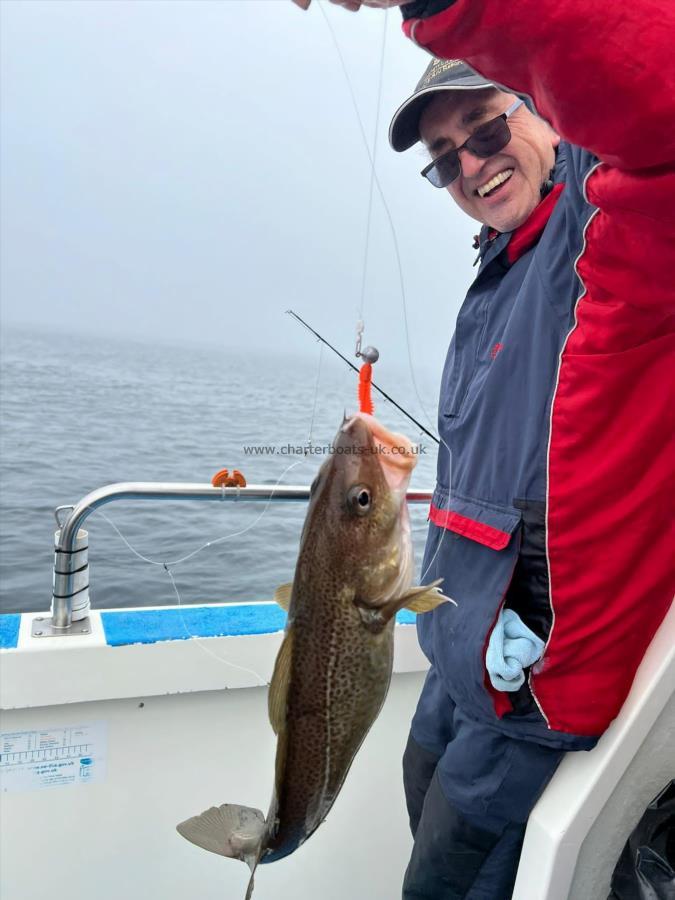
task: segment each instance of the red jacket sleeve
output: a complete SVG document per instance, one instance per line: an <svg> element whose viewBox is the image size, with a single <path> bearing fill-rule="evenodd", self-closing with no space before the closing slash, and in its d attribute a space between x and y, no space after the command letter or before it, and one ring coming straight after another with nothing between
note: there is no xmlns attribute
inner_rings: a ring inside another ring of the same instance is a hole
<svg viewBox="0 0 675 900"><path fill-rule="evenodd" d="M440 58L463 58L480 73L506 87L531 96L539 113L569 142L589 150L605 162L620 168L637 169L675 162L675 3L658 0L508 0L460 0L428 18L409 18L403 23L407 36Z"/></svg>

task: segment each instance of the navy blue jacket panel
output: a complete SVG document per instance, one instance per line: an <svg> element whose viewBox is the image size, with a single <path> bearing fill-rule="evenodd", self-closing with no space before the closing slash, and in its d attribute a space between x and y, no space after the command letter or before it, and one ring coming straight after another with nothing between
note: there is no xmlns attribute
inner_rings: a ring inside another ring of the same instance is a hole
<svg viewBox="0 0 675 900"><path fill-rule="evenodd" d="M424 583L442 577L444 592L458 602L418 618L418 634L423 650L439 674L445 690L466 715L509 734L566 749L593 747L596 738L551 731L532 698L497 713L494 694L487 681L484 658L487 642L516 570L527 589L514 599L520 617L538 633L551 627L546 597L545 528L530 528L525 542L523 519L544 513L550 410L560 353L573 322L574 307L582 288L573 264L583 249L584 229L594 209L583 197L583 181L597 161L591 154L562 142L558 150L553 181L565 185L536 244L513 261L508 256L512 235L499 235L491 241L487 227L481 231L481 266L460 310L442 378L438 417L441 442L429 533L423 565ZM429 722L434 720L433 698L429 697ZM539 597L530 610L523 597ZM528 589L528 578L538 579L536 589ZM418 716L424 718L424 693ZM502 696L502 707L514 698ZM520 553L526 542L528 554Z"/></svg>

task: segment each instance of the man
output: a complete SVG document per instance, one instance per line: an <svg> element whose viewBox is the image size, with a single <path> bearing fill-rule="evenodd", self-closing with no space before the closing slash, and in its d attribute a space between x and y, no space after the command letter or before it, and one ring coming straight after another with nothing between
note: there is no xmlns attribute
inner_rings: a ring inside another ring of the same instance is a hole
<svg viewBox="0 0 675 900"><path fill-rule="evenodd" d="M404 784L415 845L404 888L404 898L465 897L504 900L511 895L527 817L566 749L591 748L594 738L549 734L526 680L529 667L540 657L552 624L545 567L543 482L539 470L552 373L568 318L556 312L530 268L543 247L565 245L579 218L548 224L565 188L568 151L555 131L514 94L501 90L457 60L432 60L412 96L397 110L390 127L391 146L401 152L422 139L433 159L422 172L435 187L447 189L460 208L484 225L478 241L480 269L462 308L443 377L439 428L443 439L438 468L438 483L430 514L432 524L424 563L425 577L444 577L445 590L460 602L459 615L444 622L437 616L419 636L432 664L413 723L404 759ZM562 300L567 310L579 287L567 258L560 267L568 270ZM462 538L449 541L446 530Z"/></svg>
<svg viewBox="0 0 675 900"><path fill-rule="evenodd" d="M405 3L374 0L366 5L401 5L405 33L436 56L412 96L395 112L389 142L400 152L422 140L432 158L422 173L483 226L476 244L481 266L462 306L443 375L439 408L440 454L423 578L443 578L443 590L459 603L419 618L419 638L431 665L413 722L404 760L404 781L415 845L404 883L404 900L506 900L511 896L527 817L565 751L591 748L621 708L643 654L670 605L675 587L672 569L672 396L675 236L675 69L672 50L675 8L652 0L632 0L630 6L604 0L415 0ZM356 11L360 0L342 3Z"/></svg>

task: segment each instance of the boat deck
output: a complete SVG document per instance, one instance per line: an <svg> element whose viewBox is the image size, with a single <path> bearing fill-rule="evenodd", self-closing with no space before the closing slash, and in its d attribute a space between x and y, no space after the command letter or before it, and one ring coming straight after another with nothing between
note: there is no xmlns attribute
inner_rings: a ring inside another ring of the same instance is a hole
<svg viewBox="0 0 675 900"><path fill-rule="evenodd" d="M120 896L236 900L244 897L248 869L242 864L209 854L181 839L174 830L179 821L211 805L234 801L268 809L276 741L267 720L267 690L286 615L272 603L93 611L90 635L39 639L30 635L35 614L0 616L3 785L0 866L3 896L17 900L42 898L116 900ZM608 894L609 877L624 841L647 804L675 773L672 750L675 729L675 611L671 611L648 652L624 709L593 752L569 755L532 813L513 900L595 900ZM427 664L417 644L412 614L404 613L397 625L394 675L387 703L358 755L343 790L326 822L303 848L285 860L259 869L254 899L392 900L397 897L411 846L401 784L400 759Z"/></svg>

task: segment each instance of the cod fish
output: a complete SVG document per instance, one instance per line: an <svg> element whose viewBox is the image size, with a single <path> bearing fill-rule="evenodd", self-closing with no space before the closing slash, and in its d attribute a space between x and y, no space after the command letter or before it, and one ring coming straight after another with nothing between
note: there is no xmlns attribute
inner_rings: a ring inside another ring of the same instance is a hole
<svg viewBox="0 0 675 900"><path fill-rule="evenodd" d="M252 870L245 900L251 898L256 865L274 862L294 852L321 825L338 795L353 760L385 700L392 674L395 614L403 607L423 613L448 600L439 591L440 580L424 587L411 587L414 560L405 494L416 459L413 446L405 437L387 432L373 417L361 413L344 420L334 441L332 451L313 482L293 582L278 588L274 598L289 612L285 633L275 664L268 700L269 718L277 739L274 788L267 819L259 810L231 803L212 808L177 825L177 830L184 838L207 850L246 862Z"/></svg>

